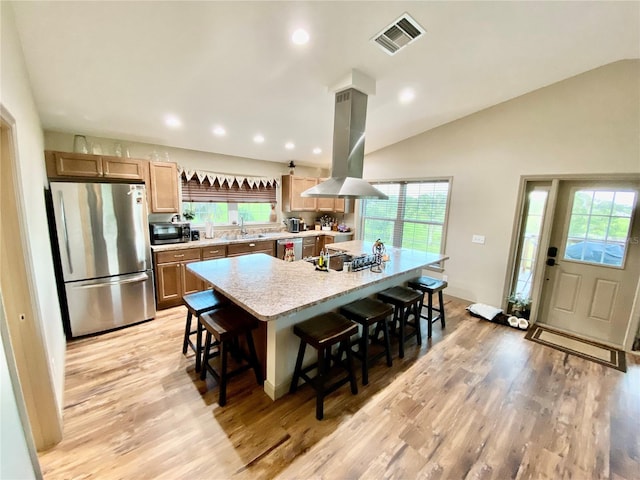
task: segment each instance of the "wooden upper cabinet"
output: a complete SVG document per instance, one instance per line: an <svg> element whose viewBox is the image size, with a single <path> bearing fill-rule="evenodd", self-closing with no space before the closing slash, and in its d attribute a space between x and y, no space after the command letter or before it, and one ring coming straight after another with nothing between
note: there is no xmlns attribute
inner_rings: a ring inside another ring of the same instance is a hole
<svg viewBox="0 0 640 480"><path fill-rule="evenodd" d="M317 198L305 198L301 196L302 192L316 185L318 179L309 177L302 177L291 175L283 175L282 180L282 188L283 210L288 212L297 211L316 211L317 207Z"/></svg>
<svg viewBox="0 0 640 480"><path fill-rule="evenodd" d="M317 198L317 210L323 212L334 212L335 208L336 198ZM321 183L325 181L325 178L320 178L317 183Z"/></svg>
<svg viewBox="0 0 640 480"><path fill-rule="evenodd" d="M145 180L145 163L140 160L128 158L114 157L110 157L102 156L102 166L104 177L109 178L114 178L130 180Z"/></svg>
<svg viewBox="0 0 640 480"><path fill-rule="evenodd" d="M136 159L65 152L46 151L45 156L48 178L70 178L103 179L137 180L144 181L146 177L145 166L145 161Z"/></svg>
<svg viewBox="0 0 640 480"><path fill-rule="evenodd" d="M179 208L178 191L178 184L177 165L172 162L149 162L149 184L148 193L150 200L150 213L177 213Z"/></svg>
<svg viewBox="0 0 640 480"><path fill-rule="evenodd" d="M51 152L54 162L55 172L56 176L67 177L101 177L103 174L102 158L99 156L86 154L58 152Z"/></svg>

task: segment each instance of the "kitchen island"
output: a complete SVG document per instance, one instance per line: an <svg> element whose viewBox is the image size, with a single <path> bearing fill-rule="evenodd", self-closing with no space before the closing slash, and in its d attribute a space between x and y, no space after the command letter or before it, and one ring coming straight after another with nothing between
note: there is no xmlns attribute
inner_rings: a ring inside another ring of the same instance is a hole
<svg viewBox="0 0 640 480"><path fill-rule="evenodd" d="M266 372L265 391L274 401L288 391L300 339L293 334L293 325L302 321L362 298L373 295L389 287L402 284L410 279L421 275L424 267L442 262L447 256L391 247L386 251L390 259L382 265L381 272L377 273L367 269L355 272L337 271L316 271L314 264L303 261L286 262L264 254L257 254L190 263L186 268L211 285L219 292L266 324ZM371 242L350 241L338 244L340 250L355 256L371 253ZM312 362L311 353L305 361Z"/></svg>

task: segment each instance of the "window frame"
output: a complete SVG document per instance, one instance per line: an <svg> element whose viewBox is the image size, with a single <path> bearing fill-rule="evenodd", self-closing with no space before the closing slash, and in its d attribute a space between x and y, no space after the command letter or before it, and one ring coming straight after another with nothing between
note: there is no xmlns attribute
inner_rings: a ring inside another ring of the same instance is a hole
<svg viewBox="0 0 640 480"><path fill-rule="evenodd" d="M444 255L446 250L449 218L453 185L453 177L448 176L444 177L410 178L369 180L367 181L374 186L384 184L400 184L400 191L404 193L405 202L398 202L398 213L395 219L376 217L364 217L366 198L359 202L359 217L358 221L359 229L359 238L364 241L364 223L366 219L389 221L393 221L393 245L402 244L402 227L404 223L418 223L428 225L433 225L442 226L442 233L439 254ZM444 219L442 223L433 222L429 221L405 220L400 216L401 211L403 213L406 206L406 185L410 183L448 183L447 197L445 207ZM431 265L424 268L439 272L444 272L444 260L436 264Z"/></svg>

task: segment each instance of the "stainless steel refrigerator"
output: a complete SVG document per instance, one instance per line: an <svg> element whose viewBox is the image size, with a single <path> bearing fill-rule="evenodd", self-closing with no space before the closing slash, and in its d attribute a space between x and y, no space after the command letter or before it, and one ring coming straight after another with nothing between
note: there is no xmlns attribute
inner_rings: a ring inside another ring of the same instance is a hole
<svg viewBox="0 0 640 480"><path fill-rule="evenodd" d="M145 186L139 184L50 182L50 199L55 225L49 230L56 233L53 244L59 251L58 263L59 292L68 335L75 337L113 329L155 317L154 284L149 241Z"/></svg>

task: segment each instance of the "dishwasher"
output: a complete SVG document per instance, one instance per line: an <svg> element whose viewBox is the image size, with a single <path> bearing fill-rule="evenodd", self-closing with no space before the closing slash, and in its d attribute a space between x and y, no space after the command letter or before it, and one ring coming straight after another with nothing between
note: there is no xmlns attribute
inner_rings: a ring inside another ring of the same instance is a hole
<svg viewBox="0 0 640 480"><path fill-rule="evenodd" d="M294 256L295 260L301 260L302 258L303 245L302 238L298 237L299 238L293 238L283 239L277 240L277 246L276 255L280 260L284 259L285 252L285 248L287 243L293 243L294 252Z"/></svg>

